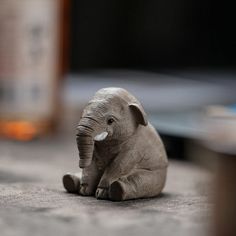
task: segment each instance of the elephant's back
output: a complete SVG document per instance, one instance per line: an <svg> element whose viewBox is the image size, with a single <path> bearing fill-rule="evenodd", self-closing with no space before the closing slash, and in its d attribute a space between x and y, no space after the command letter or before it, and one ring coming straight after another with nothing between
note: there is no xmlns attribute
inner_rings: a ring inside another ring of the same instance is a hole
<svg viewBox="0 0 236 236"><path fill-rule="evenodd" d="M153 126L149 123L146 127L142 127L142 132L140 132L138 145L142 150L141 149L142 160L140 163L141 167L146 168L150 168L154 169L165 168L168 166L168 161L164 145L159 135Z"/></svg>

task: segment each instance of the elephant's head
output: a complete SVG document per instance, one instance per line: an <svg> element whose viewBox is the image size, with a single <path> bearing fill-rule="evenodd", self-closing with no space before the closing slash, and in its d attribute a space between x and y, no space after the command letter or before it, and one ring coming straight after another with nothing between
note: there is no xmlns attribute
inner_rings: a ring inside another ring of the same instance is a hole
<svg viewBox="0 0 236 236"><path fill-rule="evenodd" d="M94 147L94 142L106 142L113 141L122 142L126 140L134 134L136 130L139 125L147 126L147 120L146 115L141 105L134 96L133 96L125 90L120 88L105 88L100 90L99 90L85 108L82 114L82 116L77 128L77 143L80 155L80 159L79 166L83 168L91 164Z"/></svg>

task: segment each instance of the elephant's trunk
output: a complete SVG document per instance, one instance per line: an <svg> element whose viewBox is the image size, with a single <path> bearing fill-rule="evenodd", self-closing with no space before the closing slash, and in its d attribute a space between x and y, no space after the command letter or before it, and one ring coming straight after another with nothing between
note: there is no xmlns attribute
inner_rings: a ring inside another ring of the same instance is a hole
<svg viewBox="0 0 236 236"><path fill-rule="evenodd" d="M77 132L76 139L80 157L79 166L80 168L84 168L90 165L92 160L94 148L94 138L97 134L100 128L99 129L100 124L96 120L89 117L83 117L80 121L78 126L77 128Z"/></svg>

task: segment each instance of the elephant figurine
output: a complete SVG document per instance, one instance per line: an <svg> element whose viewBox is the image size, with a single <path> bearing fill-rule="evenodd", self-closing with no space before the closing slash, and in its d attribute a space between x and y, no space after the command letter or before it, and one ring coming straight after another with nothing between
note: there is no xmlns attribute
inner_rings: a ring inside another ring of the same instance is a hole
<svg viewBox="0 0 236 236"><path fill-rule="evenodd" d="M69 173L63 176L63 184L66 190L70 193L76 193L86 196L94 196L98 199L106 199L114 201L151 197L158 196L164 187L166 179L168 162L166 152L163 144L159 136L154 128L147 120L147 116L139 101L125 89L111 87L98 90L92 100L88 103L83 112L77 128L76 139L80 157L79 166L82 170L82 175Z"/></svg>

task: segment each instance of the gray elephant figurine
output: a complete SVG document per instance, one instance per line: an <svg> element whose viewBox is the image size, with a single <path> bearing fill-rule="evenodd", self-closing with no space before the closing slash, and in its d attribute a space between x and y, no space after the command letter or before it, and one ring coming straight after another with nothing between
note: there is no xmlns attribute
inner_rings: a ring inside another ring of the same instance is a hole
<svg viewBox="0 0 236 236"><path fill-rule="evenodd" d="M108 199L114 201L151 197L157 196L161 192L164 187L166 179L168 162L164 146L158 134L151 124L147 121L147 117L142 106L133 95L121 88L104 88L99 90L85 108L78 125L76 139L80 155L79 165L82 170L82 177L77 174L66 174L63 178L63 183L66 190L71 193L76 193L86 196L96 196L97 199Z"/></svg>

